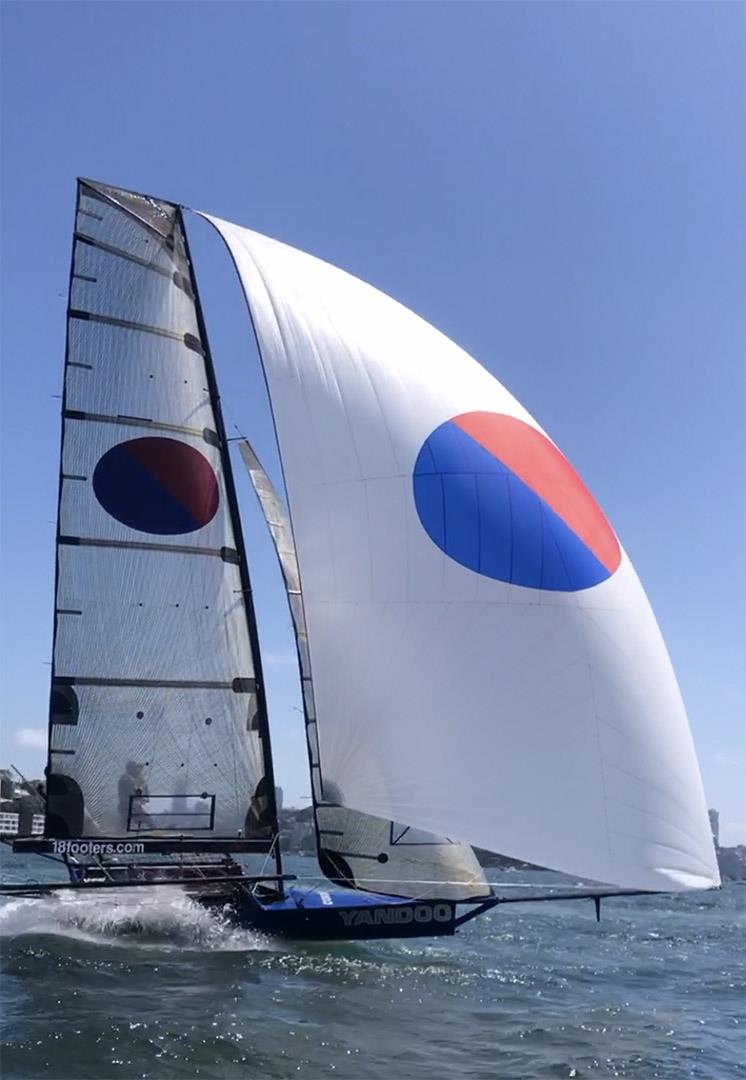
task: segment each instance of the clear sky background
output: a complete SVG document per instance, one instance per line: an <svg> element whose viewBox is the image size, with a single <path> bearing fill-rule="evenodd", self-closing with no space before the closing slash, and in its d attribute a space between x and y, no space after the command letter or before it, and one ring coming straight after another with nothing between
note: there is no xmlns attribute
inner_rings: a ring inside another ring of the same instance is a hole
<svg viewBox="0 0 746 1080"><path fill-rule="evenodd" d="M740 3L681 3L19 3L3 3L2 710L4 737L0 759L38 776L43 766L50 662L60 393L75 176L82 175L163 196L253 227L341 265L412 307L477 357L527 406L574 463L610 517L645 583L674 660L698 747L709 804L721 809L723 842L746 842L744 694L744 11ZM228 424L245 429L277 474L267 407L238 289L218 238L196 220L191 234ZM309 792L290 624L270 549L241 473L237 469L267 665L277 769L287 804Z"/></svg>

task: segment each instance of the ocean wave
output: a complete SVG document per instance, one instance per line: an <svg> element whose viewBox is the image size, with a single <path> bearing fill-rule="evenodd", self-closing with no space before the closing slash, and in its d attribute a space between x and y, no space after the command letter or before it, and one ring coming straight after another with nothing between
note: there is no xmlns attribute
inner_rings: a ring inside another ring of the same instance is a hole
<svg viewBox="0 0 746 1080"><path fill-rule="evenodd" d="M163 948L230 951L270 951L277 946L260 933L237 927L226 914L205 909L176 887L163 886L146 890L111 890L105 897L86 895L60 895L41 898L12 898L0 906L0 936L7 938L50 935L109 945L126 944L128 948Z"/></svg>

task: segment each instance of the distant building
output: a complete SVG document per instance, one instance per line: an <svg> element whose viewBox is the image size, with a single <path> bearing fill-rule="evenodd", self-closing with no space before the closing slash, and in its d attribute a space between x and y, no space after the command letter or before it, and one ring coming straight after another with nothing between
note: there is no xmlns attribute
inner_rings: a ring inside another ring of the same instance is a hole
<svg viewBox="0 0 746 1080"><path fill-rule="evenodd" d="M718 860L722 877L726 880L746 881L746 845L739 845L731 848L718 848Z"/></svg>
<svg viewBox="0 0 746 1080"><path fill-rule="evenodd" d="M0 834L8 834L17 835L19 822L19 814L17 813L2 811L0 814Z"/></svg>
<svg viewBox="0 0 746 1080"><path fill-rule="evenodd" d="M716 849L720 848L719 839L719 812L714 809L708 809L708 815L714 844Z"/></svg>
<svg viewBox="0 0 746 1080"><path fill-rule="evenodd" d="M16 803L18 811L18 834L21 836L27 836L32 835L33 829L33 820L36 815L34 812L35 808L30 798L22 798Z"/></svg>
<svg viewBox="0 0 746 1080"><path fill-rule="evenodd" d="M290 808L282 811L279 816L281 842L283 850L289 852L311 854L316 849L316 842L313 812L313 807L307 807L302 809Z"/></svg>
<svg viewBox="0 0 746 1080"><path fill-rule="evenodd" d="M29 799L16 800L16 804L20 803L20 808L16 811L0 811L0 834L18 836L40 836L44 834L45 817L44 813L34 813L28 805Z"/></svg>
<svg viewBox="0 0 746 1080"><path fill-rule="evenodd" d="M283 809L283 789L279 786L275 786L275 797L276 807L278 812Z"/></svg>

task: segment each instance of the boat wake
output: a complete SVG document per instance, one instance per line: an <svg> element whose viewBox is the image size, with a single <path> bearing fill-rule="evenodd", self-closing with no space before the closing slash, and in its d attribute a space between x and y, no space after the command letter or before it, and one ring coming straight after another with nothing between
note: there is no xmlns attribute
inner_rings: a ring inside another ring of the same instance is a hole
<svg viewBox="0 0 746 1080"><path fill-rule="evenodd" d="M226 915L203 908L175 887L165 886L146 890L109 891L106 897L86 895L10 899L0 907L0 936L4 939L44 935L60 936L95 943L132 947L230 951L272 951L275 947L270 939L256 932L235 926Z"/></svg>

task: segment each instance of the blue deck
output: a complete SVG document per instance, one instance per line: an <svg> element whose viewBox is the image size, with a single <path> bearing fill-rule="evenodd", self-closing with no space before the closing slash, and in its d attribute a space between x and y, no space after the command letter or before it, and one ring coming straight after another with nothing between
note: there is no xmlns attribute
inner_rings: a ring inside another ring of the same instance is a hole
<svg viewBox="0 0 746 1080"><path fill-rule="evenodd" d="M455 932L456 909L454 902L438 900L411 900L351 890L332 888L307 890L292 886L281 901L265 902L247 893L235 905L239 923L269 933L305 940L361 940L375 938L436 936L450 935Z"/></svg>
<svg viewBox="0 0 746 1080"><path fill-rule="evenodd" d="M351 889L325 888L321 887L309 890L296 886L291 886L287 891L284 899L271 905L272 909L292 909L299 907L306 909L337 907L365 907L383 904L389 906L412 904L412 901L393 896L363 892Z"/></svg>

